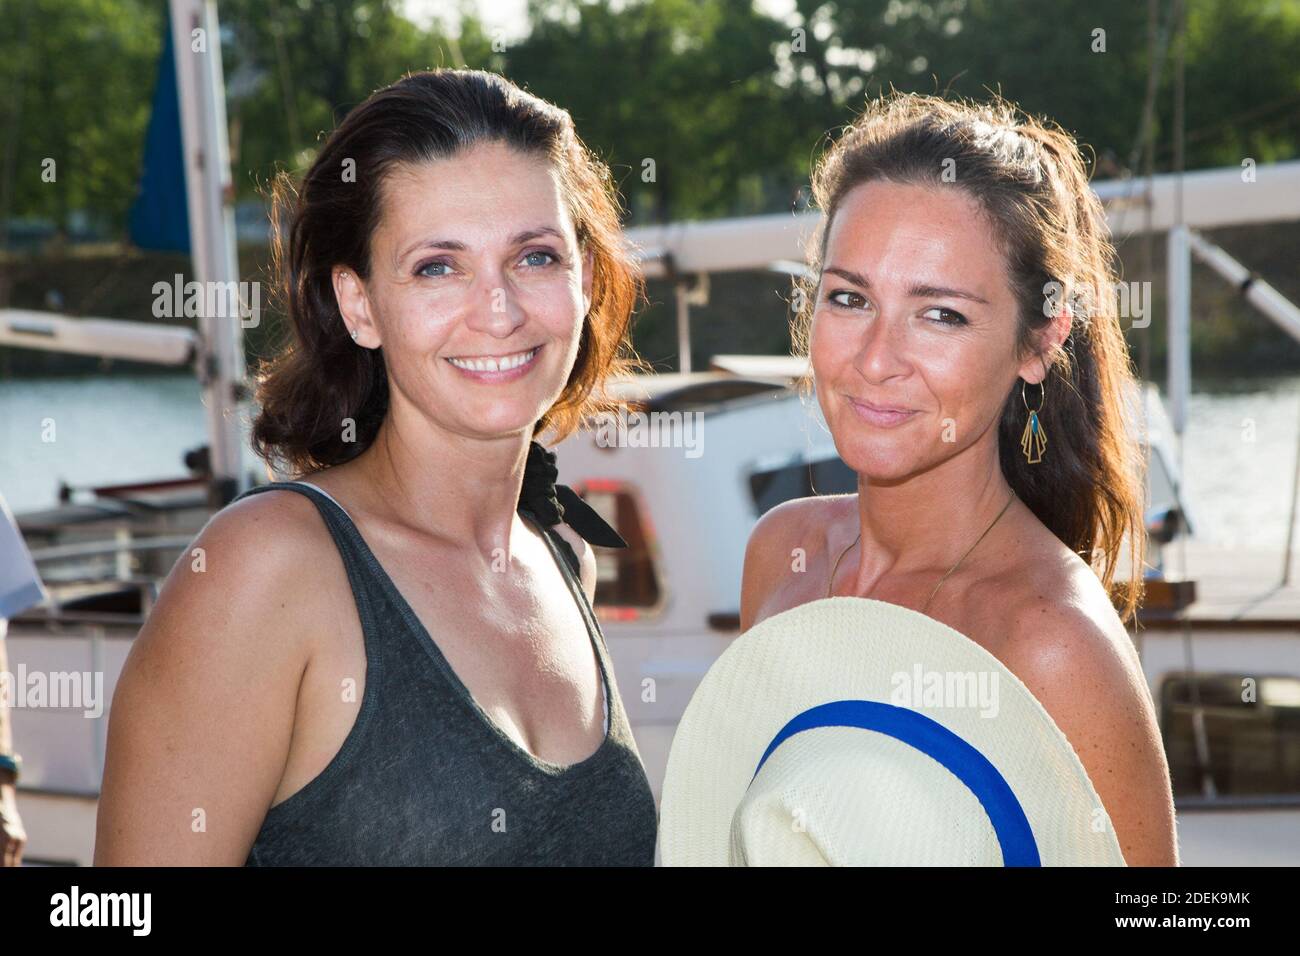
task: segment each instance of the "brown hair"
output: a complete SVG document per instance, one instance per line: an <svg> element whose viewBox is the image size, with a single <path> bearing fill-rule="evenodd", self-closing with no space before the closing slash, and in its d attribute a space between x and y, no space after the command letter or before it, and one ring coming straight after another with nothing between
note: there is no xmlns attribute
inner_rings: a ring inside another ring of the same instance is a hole
<svg viewBox="0 0 1300 956"><path fill-rule="evenodd" d="M1072 328L1063 348L1043 360L1050 366L1040 418L1051 443L1041 462L1029 465L1018 452L1026 415L1019 381L1006 398L998 428L1000 466L1008 483L1050 531L1091 565L1110 590L1126 532L1130 538L1132 574L1122 593L1122 619L1132 619L1141 600L1145 539L1143 460L1125 426L1127 391L1136 384L1115 304L1115 257L1100 202L1091 188L1076 141L1056 124L1030 117L997 96L987 104L893 91L871 102L818 162L813 175L813 199L826 217L810 255L813 271L802 283L802 304L791 326L796 349L807 355L816 290L831 222L843 198L852 188L877 179L908 185L954 183L976 200L996 233L1018 305L1017 353L1023 358L1040 351L1037 336L1052 321L1044 307L1050 289L1072 308Z"/></svg>
<svg viewBox="0 0 1300 956"><path fill-rule="evenodd" d="M645 292L641 273L622 242L618 199L607 167L582 144L566 111L526 92L499 75L483 71L442 69L411 74L375 93L351 111L328 138L298 187L284 170L272 182L272 282L289 321L289 339L277 355L258 370L256 396L261 408L253 424L252 443L260 457L297 475L353 459L371 445L388 410L388 382L381 349L357 348L346 331L332 286L332 267L344 264L364 279L370 274L370 239L381 217L383 180L397 166L445 159L481 142L500 142L548 161L557 171L581 249L593 252L591 308L585 319L574 367L562 394L534 427L534 436L550 429L558 441L573 431L587 414L608 407L600 388L606 378L638 366L626 340L632 311ZM343 420L355 421L354 441L343 440Z"/></svg>

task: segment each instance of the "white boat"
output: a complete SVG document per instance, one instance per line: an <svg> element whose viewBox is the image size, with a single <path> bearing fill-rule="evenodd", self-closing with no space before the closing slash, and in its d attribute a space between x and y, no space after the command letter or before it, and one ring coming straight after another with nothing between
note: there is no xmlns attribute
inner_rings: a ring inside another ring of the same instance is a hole
<svg viewBox="0 0 1300 956"><path fill-rule="evenodd" d="M657 799L677 721L708 667L738 634L738 603L745 543L760 514L787 498L856 491L855 477L839 459L814 400L805 400L773 378L755 380L762 360L715 358L726 370L627 384L644 389L646 414L704 413L702 454L692 458L687 448L601 447L594 434L576 434L557 448L561 480L580 491L629 542L629 550L601 553L596 607L616 666L616 677ZM1300 860L1300 730L1293 726L1300 702L1300 587L1278 587L1280 556L1226 552L1199 539L1180 537L1162 547L1167 552L1186 551L1187 580L1149 579L1150 598L1133 632L1161 726L1175 787L1180 856L1184 865L1293 865ZM1150 444L1148 525L1157 551L1171 526L1195 528L1194 511L1178 503L1167 419L1154 386L1144 389ZM1256 703L1242 702L1242 682L1257 683ZM787 359L768 363L773 373L790 366ZM1135 416L1135 441L1143 429Z"/></svg>
<svg viewBox="0 0 1300 956"><path fill-rule="evenodd" d="M597 605L628 715L657 800L676 723L703 675L738 632L738 598L745 542L760 513L788 498L855 490L855 477L838 458L816 404L790 388L791 358L718 357L714 371L636 378L618 384L632 404L625 434L580 431L557 447L562 481L582 493L630 543L625 551L599 551ZM1196 597L1181 610L1145 610L1137 640L1174 775L1181 856L1186 865L1294 864L1300 851L1300 788L1296 733L1282 724L1300 702L1300 590L1276 587L1255 555L1227 554L1192 538L1185 544ZM23 516L23 525L55 601L11 623L10 662L14 672L103 675L103 716L87 718L84 708L18 708L11 712L26 763L19 804L29 834L28 859L34 863L89 863L110 699L120 668L156 592L158 580L208 515L198 484L120 489L93 508ZM1151 444L1151 525L1176 506L1169 448ZM1155 442L1168 433L1158 396L1148 387L1146 406ZM1198 763L1197 727L1205 727L1209 758L1205 773ZM1250 677L1258 683L1258 703L1241 703L1241 682ZM98 526L88 545L71 541L90 524ZM78 567L75 577L59 576L58 565ZM102 574L85 580L93 562L102 562Z"/></svg>

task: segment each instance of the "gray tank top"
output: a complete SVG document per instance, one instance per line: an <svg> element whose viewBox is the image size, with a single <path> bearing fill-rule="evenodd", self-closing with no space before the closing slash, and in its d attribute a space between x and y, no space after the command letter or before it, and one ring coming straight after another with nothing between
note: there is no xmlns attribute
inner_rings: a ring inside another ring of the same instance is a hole
<svg viewBox="0 0 1300 956"><path fill-rule="evenodd" d="M618 691L602 633L574 569L564 557L566 543L522 506L519 513L539 530L556 560L581 611L601 669L609 717L605 737L595 754L568 767L542 762L512 740L480 708L366 544L348 514L323 491L305 483L277 482L254 488L239 497L280 488L304 494L315 503L338 548L351 585L364 636L367 667L359 713L339 752L317 777L267 812L245 865L325 865L452 866L465 865L653 865L658 821L656 805Z"/></svg>

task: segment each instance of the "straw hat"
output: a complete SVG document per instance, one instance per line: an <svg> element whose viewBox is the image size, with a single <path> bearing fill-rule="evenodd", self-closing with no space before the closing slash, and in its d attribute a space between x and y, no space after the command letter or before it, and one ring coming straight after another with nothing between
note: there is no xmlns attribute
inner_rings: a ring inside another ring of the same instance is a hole
<svg viewBox="0 0 1300 956"><path fill-rule="evenodd" d="M662 864L673 865L1126 865L1105 809L1069 742L1029 690L990 653L952 628L905 607L868 599L837 597L811 602L767 619L741 636L714 662L685 710L672 743L663 788L659 836Z"/></svg>

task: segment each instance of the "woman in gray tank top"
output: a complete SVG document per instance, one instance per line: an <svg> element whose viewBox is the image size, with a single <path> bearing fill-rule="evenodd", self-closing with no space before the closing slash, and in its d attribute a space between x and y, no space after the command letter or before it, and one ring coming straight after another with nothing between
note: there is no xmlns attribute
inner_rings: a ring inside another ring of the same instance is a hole
<svg viewBox="0 0 1300 956"><path fill-rule="evenodd" d="M260 370L254 445L267 462L294 479L258 487L216 514L172 573L124 668L113 705L96 843L96 864L403 865L652 865L658 816L591 602L596 579L592 545L624 546L616 532L557 479L556 459L536 438L561 439L597 408L603 380L632 366L625 336L642 281L623 247L609 171L579 142L567 113L488 72L440 70L410 75L360 104L330 137L299 186L282 174L275 184L275 260L291 334L288 346Z"/></svg>

